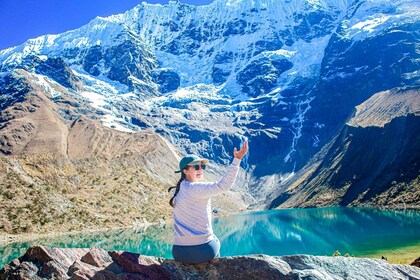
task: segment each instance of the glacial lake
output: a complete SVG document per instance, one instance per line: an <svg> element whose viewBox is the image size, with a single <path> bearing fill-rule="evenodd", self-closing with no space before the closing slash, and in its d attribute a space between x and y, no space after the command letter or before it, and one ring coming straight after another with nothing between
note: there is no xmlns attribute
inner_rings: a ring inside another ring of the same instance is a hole
<svg viewBox="0 0 420 280"><path fill-rule="evenodd" d="M214 231L221 242L221 257L251 254L264 254L276 256L298 254L306 254L331 256L337 250L343 255L347 253L356 256L362 256L376 251L420 244L420 211L408 210L382 210L367 208L312 208L308 209L293 209L271 210L214 218ZM42 245L55 247L78 248L89 248L93 246L97 246L106 250L123 250L153 256L172 258L171 249L173 236L171 224L166 225L150 226L146 228L109 230L98 233L81 234L39 239L21 243L15 243L0 247L0 268L14 259L24 254L29 246Z"/></svg>

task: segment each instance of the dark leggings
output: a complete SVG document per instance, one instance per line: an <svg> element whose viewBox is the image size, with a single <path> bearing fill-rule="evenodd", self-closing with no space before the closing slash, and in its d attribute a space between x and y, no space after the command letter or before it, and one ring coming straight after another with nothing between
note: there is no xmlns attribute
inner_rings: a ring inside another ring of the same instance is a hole
<svg viewBox="0 0 420 280"><path fill-rule="evenodd" d="M216 238L209 242L204 244L192 246L187 246L173 245L172 252L173 256L175 260L187 264L196 264L205 262L210 260L218 256L219 256L220 244L219 240Z"/></svg>

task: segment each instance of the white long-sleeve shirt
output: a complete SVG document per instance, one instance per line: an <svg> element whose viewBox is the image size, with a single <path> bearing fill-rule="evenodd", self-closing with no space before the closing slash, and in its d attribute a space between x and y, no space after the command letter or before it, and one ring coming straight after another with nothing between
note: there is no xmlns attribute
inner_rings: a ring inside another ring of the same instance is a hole
<svg viewBox="0 0 420 280"><path fill-rule="evenodd" d="M233 185L237 176L241 159L234 158L225 175L218 182L190 182L186 180L182 182L178 193L174 200L174 245L190 246L203 244L208 242L215 238L213 234L212 223L211 197L222 193L230 189Z"/></svg>

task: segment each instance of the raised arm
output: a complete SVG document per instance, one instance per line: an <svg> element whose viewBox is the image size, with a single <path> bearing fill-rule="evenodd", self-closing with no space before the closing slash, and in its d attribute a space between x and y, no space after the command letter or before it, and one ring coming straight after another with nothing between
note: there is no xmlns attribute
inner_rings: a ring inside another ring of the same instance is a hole
<svg viewBox="0 0 420 280"><path fill-rule="evenodd" d="M234 156L233 163L229 166L227 171L223 177L218 181L213 183L209 183L201 182L192 183L193 187L191 189L191 194L198 197L203 198L214 196L222 193L230 189L233 185L236 179L238 171L239 171L239 167L241 160L246 154L248 150L248 143L244 142L239 152L235 147L233 152Z"/></svg>
<svg viewBox="0 0 420 280"><path fill-rule="evenodd" d="M246 140L242 145L241 149L238 152L236 147L234 147L234 151L233 153L235 158L242 159L246 154L248 150L248 143Z"/></svg>

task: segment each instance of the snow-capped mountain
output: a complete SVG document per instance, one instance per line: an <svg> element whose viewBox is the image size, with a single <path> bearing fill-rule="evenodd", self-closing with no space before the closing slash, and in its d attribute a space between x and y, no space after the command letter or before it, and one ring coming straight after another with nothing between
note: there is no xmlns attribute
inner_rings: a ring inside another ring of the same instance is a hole
<svg viewBox="0 0 420 280"><path fill-rule="evenodd" d="M228 164L233 147L249 138L251 151L242 166L248 170L250 191L257 197L264 197L296 174L342 127L357 106L378 92L398 87L419 87L419 55L420 5L418 1L402 0L393 1L381 0L283 0L216 0L207 6L193 6L170 0L167 5L141 4L123 14L93 20L83 27L57 35L48 35L29 40L22 45L0 51L1 89L0 108L11 105L17 94L4 94L9 75L18 67L41 77L53 80L89 101L99 114L104 125L124 131L150 130L159 133L169 140L183 153L198 153L219 163Z"/></svg>

